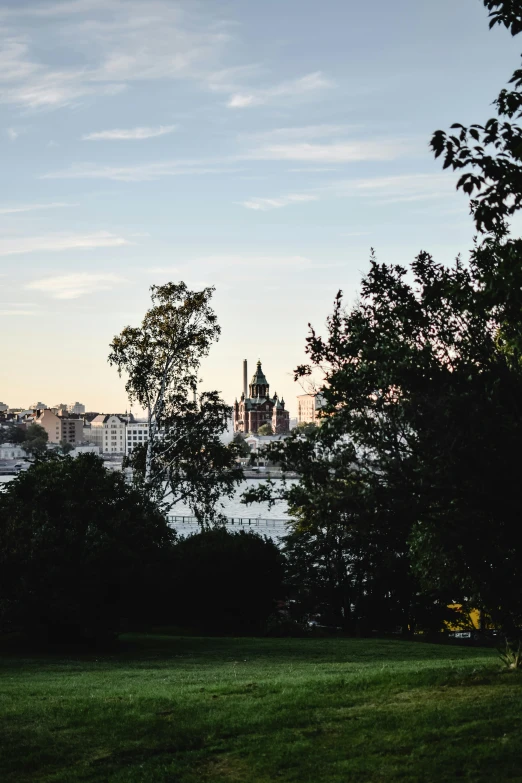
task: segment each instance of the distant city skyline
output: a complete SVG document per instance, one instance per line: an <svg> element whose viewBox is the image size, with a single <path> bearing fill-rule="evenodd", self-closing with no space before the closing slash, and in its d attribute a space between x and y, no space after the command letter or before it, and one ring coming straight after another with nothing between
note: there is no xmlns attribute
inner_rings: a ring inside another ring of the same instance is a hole
<svg viewBox="0 0 522 783"><path fill-rule="evenodd" d="M149 304L149 285L184 279L191 288L216 285L214 304L223 334L202 367L203 389L218 388L230 405L242 389L242 359L253 367L258 358L294 417L302 388L293 382L293 368L303 360L309 321L321 332L339 287L352 304L372 246L381 261L408 263L422 248L445 264L471 247L473 232L466 199L455 191L455 176L441 170L427 146L432 132L456 122L480 122L493 114L491 103L519 63L518 43L502 27L489 31L486 11L479 0L441 0L437 3L339 0L266 0L262 3L158 0L4 0L0 9L1 60L0 107L3 195L0 199L0 322L4 337L0 397L10 405L21 404L36 396L52 405L58 399L81 399L91 411L115 412L129 409L123 381L107 363L110 341L126 324L138 325Z"/></svg>

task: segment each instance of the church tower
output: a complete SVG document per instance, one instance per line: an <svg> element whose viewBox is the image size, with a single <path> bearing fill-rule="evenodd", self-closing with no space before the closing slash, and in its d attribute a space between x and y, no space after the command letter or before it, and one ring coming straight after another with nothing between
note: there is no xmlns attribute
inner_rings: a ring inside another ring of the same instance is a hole
<svg viewBox="0 0 522 783"><path fill-rule="evenodd" d="M277 394L270 398L270 387L262 369L261 361L258 360L256 370L248 387L248 397L244 390L239 400L235 400L234 407L233 420L235 432L250 433L254 434L258 432L259 427L265 424L270 424L275 435L289 432L289 413L285 409L284 399L279 400ZM244 389L246 386L246 359L243 364L244 378Z"/></svg>
<svg viewBox="0 0 522 783"><path fill-rule="evenodd" d="M249 388L249 397L252 399L263 399L269 397L269 385L261 367L261 361L258 360L255 374L252 378Z"/></svg>

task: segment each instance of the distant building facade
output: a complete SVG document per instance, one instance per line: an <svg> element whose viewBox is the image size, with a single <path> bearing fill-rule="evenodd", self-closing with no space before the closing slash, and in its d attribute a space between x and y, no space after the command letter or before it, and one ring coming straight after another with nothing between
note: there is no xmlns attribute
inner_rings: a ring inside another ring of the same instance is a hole
<svg viewBox="0 0 522 783"><path fill-rule="evenodd" d="M149 428L147 422L134 421L127 424L126 433L126 454L131 454L136 446L144 444L148 442L149 434Z"/></svg>
<svg viewBox="0 0 522 783"><path fill-rule="evenodd" d="M284 398L279 399L276 392L271 398L268 383L262 369L261 362L258 361L256 371L248 388L248 396L245 382L243 392L239 401L236 399L234 406L234 432L251 433L256 434L263 424L270 424L275 435L289 432L289 413L285 408ZM246 378L246 362L244 362L244 372Z"/></svg>
<svg viewBox="0 0 522 783"><path fill-rule="evenodd" d="M24 459L26 455L22 447L18 444L5 443L0 445L0 459L3 460Z"/></svg>
<svg viewBox="0 0 522 783"><path fill-rule="evenodd" d="M86 410L85 405L79 402L70 403L67 407L68 412L70 413L82 415L85 414Z"/></svg>
<svg viewBox="0 0 522 783"><path fill-rule="evenodd" d="M297 396L298 410L297 424L315 423L319 416L319 412L324 403L324 399L322 395L318 393L314 394L305 394Z"/></svg>
<svg viewBox="0 0 522 783"><path fill-rule="evenodd" d="M90 426L83 426L83 439L98 446L102 454L122 455L126 453L126 434L127 420L125 417L115 414L99 414L90 422Z"/></svg>
<svg viewBox="0 0 522 783"><path fill-rule="evenodd" d="M70 418L56 415L51 409L44 409L42 410L37 410L32 417L32 422L42 426L47 433L49 444L66 442L74 445L83 441L83 421L80 419Z"/></svg>

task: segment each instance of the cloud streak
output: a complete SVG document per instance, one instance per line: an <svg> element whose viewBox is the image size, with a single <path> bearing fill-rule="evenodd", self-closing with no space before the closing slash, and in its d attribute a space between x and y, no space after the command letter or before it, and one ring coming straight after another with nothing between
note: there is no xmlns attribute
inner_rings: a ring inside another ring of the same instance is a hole
<svg viewBox="0 0 522 783"><path fill-rule="evenodd" d="M31 204L12 206L0 206L0 215L23 213L34 211L67 207L75 207L79 204L62 202L52 202L54 203L40 204Z"/></svg>
<svg viewBox="0 0 522 783"><path fill-rule="evenodd" d="M212 161L191 160L187 159L139 164L123 166L93 164L89 163L75 164L67 169L61 170L43 175L42 179L106 179L125 182L134 182L153 181L165 177L192 175L219 174L225 172L229 173L235 170L225 166L213 165Z"/></svg>
<svg viewBox="0 0 522 783"><path fill-rule="evenodd" d="M271 144L263 145L244 156L251 159L295 161L315 163L346 163L369 160L391 160L407 154L411 149L411 143L407 140L381 139L383 140L362 140L348 141L329 144L314 144L307 142L301 142L290 144Z"/></svg>
<svg viewBox="0 0 522 783"><path fill-rule="evenodd" d="M280 98L293 98L297 97L328 88L333 86L332 82L325 77L318 71L296 79L284 82L265 89L254 89L247 92L237 92L230 97L227 103L228 108L235 109L244 109L269 103Z"/></svg>
<svg viewBox="0 0 522 783"><path fill-rule="evenodd" d="M37 252L92 249L125 246L131 243L125 239L114 235L108 232L99 232L85 235L77 234L54 234L36 237L25 237L0 239L0 256L16 255Z"/></svg>
<svg viewBox="0 0 522 783"><path fill-rule="evenodd" d="M443 198L447 199L455 190L457 176L442 172L433 174L415 174L348 180L340 180L328 185L321 189L323 193L332 193L339 196L363 198L371 198L374 204L396 203Z"/></svg>
<svg viewBox="0 0 522 783"><path fill-rule="evenodd" d="M158 137L172 133L177 129L178 125L171 125L165 126L161 125L156 127L138 127L131 129L116 129L108 130L86 134L82 136L82 140L87 141L110 140L143 140Z"/></svg>
<svg viewBox="0 0 522 783"><path fill-rule="evenodd" d="M256 197L248 200L241 203L244 207L252 210L265 211L282 208L291 205L315 201L318 199L318 196L311 194L292 194L275 198L266 198Z"/></svg>
<svg viewBox="0 0 522 783"><path fill-rule="evenodd" d="M75 105L87 98L117 94L136 81L183 79L192 80L209 89L212 75L230 37L226 31L226 25L216 25L215 20L198 14L197 9L181 7L170 0L150 0L145 4L139 0L78 0L71 2L32 5L24 8L11 7L0 12L0 17L6 36L3 49L0 53L0 102L13 104L32 109L52 109ZM56 17L62 17L61 25L53 27L59 45L63 41L71 51L69 42L74 41L77 54L71 53L62 67L57 68L51 60L45 60L41 53L46 47L39 47L37 27L31 27L31 38L27 34L27 20L32 17L41 20L40 34L44 37L49 35L48 29Z"/></svg>
<svg viewBox="0 0 522 783"><path fill-rule="evenodd" d="M107 273L91 273L79 272L71 274L51 277L35 280L26 285L27 289L39 291L53 298L62 300L75 299L87 294L93 293L99 291L110 290L125 280L118 275Z"/></svg>

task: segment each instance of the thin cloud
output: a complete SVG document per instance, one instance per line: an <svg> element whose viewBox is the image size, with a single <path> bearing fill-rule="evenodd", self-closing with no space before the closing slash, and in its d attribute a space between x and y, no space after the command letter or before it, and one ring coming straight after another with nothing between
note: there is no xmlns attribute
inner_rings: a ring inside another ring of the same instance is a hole
<svg viewBox="0 0 522 783"><path fill-rule="evenodd" d="M373 203L380 204L447 198L454 191L457 180L457 176L442 172L433 174L416 174L337 181L324 187L323 191L332 192L340 196L363 198L371 198Z"/></svg>
<svg viewBox="0 0 522 783"><path fill-rule="evenodd" d="M240 254L242 255L226 254L205 256L188 259L178 268L182 273L185 269L192 270L198 266L208 266L213 268L226 267L252 267L256 266L261 267L280 267L284 266L297 267L309 266L312 262L306 257L297 255L287 256L273 256Z"/></svg>
<svg viewBox="0 0 522 783"><path fill-rule="evenodd" d="M368 160L391 160L411 152L411 142L407 140L382 139L384 140L363 140L349 141L330 144L314 144L306 142L291 144L279 144L265 145L253 150L245 156L251 159L268 160L291 160L314 163L345 163Z"/></svg>
<svg viewBox="0 0 522 783"><path fill-rule="evenodd" d="M251 141L265 142L266 143L270 142L309 141L317 138L338 137L355 130L359 130L364 126L358 125L343 125L320 124L316 125L312 125L289 127L283 127L252 133L244 134L239 138L245 138Z"/></svg>
<svg viewBox="0 0 522 783"><path fill-rule="evenodd" d="M71 274L51 277L35 280L25 286L27 289L39 291L46 294L55 299L75 299L87 294L99 291L109 290L124 282L124 278L114 274L80 273Z"/></svg>
<svg viewBox="0 0 522 783"><path fill-rule="evenodd" d="M290 98L305 95L305 94L332 87L332 82L323 76L322 72L318 71L293 80L283 82L270 88L262 89L256 89L245 92L238 92L232 95L227 104L228 108L239 109L252 107L265 104L279 98Z"/></svg>
<svg viewBox="0 0 522 783"><path fill-rule="evenodd" d="M226 23L218 25L212 14L203 15L194 8L181 8L169 0L150 0L145 4L140 0L78 0L74 2L36 4L23 8L13 7L0 12L6 36L6 44L0 56L0 102L16 104L31 109L52 109L75 105L89 97L113 95L135 81L185 79L195 81L208 89L216 66L230 39ZM41 55L47 48L39 46L38 35L48 36L48 28L43 24L48 18L52 23L53 17L63 17L62 24L53 27L60 44L62 38L71 53L60 69ZM44 18L41 27L34 25L27 36L27 18ZM69 48L72 39L75 43L76 52Z"/></svg>
<svg viewBox="0 0 522 783"><path fill-rule="evenodd" d="M42 210L66 207L75 207L79 204L60 202L52 202L54 203L42 204L30 204L5 207L0 206L0 215L23 213L38 210Z"/></svg>
<svg viewBox="0 0 522 783"><path fill-rule="evenodd" d="M6 129L6 132L8 136L11 141L15 141L19 137L21 132L15 128L14 127L10 127Z"/></svg>
<svg viewBox="0 0 522 783"><path fill-rule="evenodd" d="M165 126L161 125L156 127L138 127L131 129L116 129L90 133L82 136L82 140L88 141L107 140L141 140L158 137L172 133L177 129L178 125L171 125Z"/></svg>
<svg viewBox="0 0 522 783"><path fill-rule="evenodd" d="M107 179L116 181L131 182L153 181L165 177L188 175L197 175L229 173L239 170L226 167L213 165L212 161L190 160L175 160L171 161L155 162L125 166L102 165L87 163L73 165L67 169L49 173L42 176L43 179Z"/></svg>
<svg viewBox="0 0 522 783"><path fill-rule="evenodd" d="M304 203L318 200L318 196L310 194L291 194L286 196L282 196L278 198L260 198L256 197L241 203L244 207L252 210L267 211L280 208L299 203Z"/></svg>
<svg viewBox="0 0 522 783"><path fill-rule="evenodd" d="M113 247L118 247L131 244L128 240L114 235L108 232L100 232L86 235L76 234L69 235L55 234L36 237L24 237L4 239L0 239L0 256L4 256L38 252L61 251L79 249L91 249Z"/></svg>

